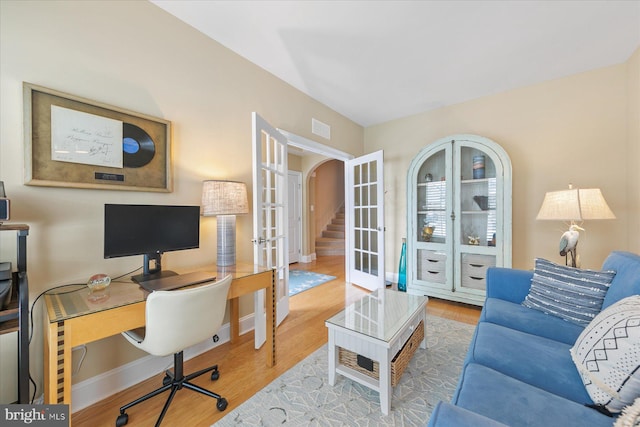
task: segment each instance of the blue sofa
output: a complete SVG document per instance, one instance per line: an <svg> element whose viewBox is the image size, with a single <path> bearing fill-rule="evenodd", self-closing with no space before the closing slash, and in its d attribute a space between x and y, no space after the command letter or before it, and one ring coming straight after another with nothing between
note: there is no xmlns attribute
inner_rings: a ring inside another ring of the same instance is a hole
<svg viewBox="0 0 640 427"><path fill-rule="evenodd" d="M487 296L480 318L470 345L456 391L450 403L439 402L432 413L428 426L433 427L487 426L596 427L614 425L615 419L587 406L593 403L586 391L569 351L584 328L559 318L520 305L529 292L533 272L506 268L491 268L487 275ZM626 252L612 252L604 262L602 270L615 270L616 274L605 296L602 309L628 296L640 294L640 256Z"/></svg>

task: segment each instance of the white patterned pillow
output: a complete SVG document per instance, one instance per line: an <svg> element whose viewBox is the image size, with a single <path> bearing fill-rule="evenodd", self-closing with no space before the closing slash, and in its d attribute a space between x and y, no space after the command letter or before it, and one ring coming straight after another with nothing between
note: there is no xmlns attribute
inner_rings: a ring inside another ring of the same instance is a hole
<svg viewBox="0 0 640 427"><path fill-rule="evenodd" d="M631 405L640 395L640 295L635 295L621 300L602 311L593 320L583 331L570 351L573 360L581 376L587 391L596 406L604 408L613 413L618 413L626 406Z"/></svg>
<svg viewBox="0 0 640 427"><path fill-rule="evenodd" d="M602 304L611 282L615 276L615 271L600 271L575 268L556 264L544 259L536 258L534 272L529 293L522 303L523 306L543 312L585 327L601 310Z"/></svg>
<svg viewBox="0 0 640 427"><path fill-rule="evenodd" d="M636 427L640 426L640 397L631 405L624 408L621 415L617 419L613 427Z"/></svg>

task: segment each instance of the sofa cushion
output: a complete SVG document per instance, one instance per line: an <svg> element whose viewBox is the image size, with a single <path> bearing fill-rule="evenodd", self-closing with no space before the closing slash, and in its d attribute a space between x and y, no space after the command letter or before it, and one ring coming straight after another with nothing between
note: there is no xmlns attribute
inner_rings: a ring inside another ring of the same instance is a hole
<svg viewBox="0 0 640 427"><path fill-rule="evenodd" d="M481 364L509 376L554 394L581 404L593 403L585 388L569 352L571 345L486 322L479 322L467 355L466 363L474 363Z"/></svg>
<svg viewBox="0 0 640 427"><path fill-rule="evenodd" d="M614 251L608 256L603 265L603 269L616 271L616 276L612 281L609 290L606 295L602 307L603 310L618 301L629 296L640 294L640 256L632 253L619 251Z"/></svg>
<svg viewBox="0 0 640 427"><path fill-rule="evenodd" d="M429 419L428 427L458 427L462 426L485 427L509 427L501 423L491 419L459 407L440 401L433 410Z"/></svg>
<svg viewBox="0 0 640 427"><path fill-rule="evenodd" d="M481 315L480 320L504 326L524 332L551 339L568 344L573 345L584 328L580 326L557 317L545 314L540 311L530 309L519 304L495 298L487 298L484 305Z"/></svg>
<svg viewBox="0 0 640 427"><path fill-rule="evenodd" d="M525 426L531 427L535 426L546 427L551 426L574 427L612 427L613 419L602 414L595 410L575 402L568 400L515 379L482 365L471 363L464 368L458 387L452 401L453 404L497 421L512 427Z"/></svg>
<svg viewBox="0 0 640 427"><path fill-rule="evenodd" d="M582 269L559 265L543 259L537 258L535 262L535 267L530 290L522 304L526 307L546 313L580 325L585 326L601 311L602 304L611 282L615 275L615 271L601 271Z"/></svg>
<svg viewBox="0 0 640 427"><path fill-rule="evenodd" d="M572 358L582 377L585 386L594 403L603 406L612 413L619 413L626 405L631 405L636 398L640 397L640 295L636 295L624 299L603 310L585 329L571 349Z"/></svg>

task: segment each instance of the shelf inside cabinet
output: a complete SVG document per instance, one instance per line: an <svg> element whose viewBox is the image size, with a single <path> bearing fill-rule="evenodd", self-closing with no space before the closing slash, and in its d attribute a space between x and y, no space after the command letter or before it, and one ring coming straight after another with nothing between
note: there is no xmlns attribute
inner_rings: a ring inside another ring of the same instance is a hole
<svg viewBox="0 0 640 427"><path fill-rule="evenodd" d="M17 317L11 320L8 320L0 324L0 335L6 334L19 331L19 322Z"/></svg>
<svg viewBox="0 0 640 427"><path fill-rule="evenodd" d="M17 275L14 273L11 292L11 298L6 308L0 310L0 335L17 331L19 326L18 325L19 312L18 293L17 285L16 283Z"/></svg>
<svg viewBox="0 0 640 427"><path fill-rule="evenodd" d="M469 215L485 215L494 212L496 212L496 209L486 209L488 210L467 211L463 211L462 214Z"/></svg>
<svg viewBox="0 0 640 427"><path fill-rule="evenodd" d="M476 179L468 179L462 180L459 182L463 185L476 184L482 184L490 182L491 180L495 180L495 178L489 177L488 178Z"/></svg>

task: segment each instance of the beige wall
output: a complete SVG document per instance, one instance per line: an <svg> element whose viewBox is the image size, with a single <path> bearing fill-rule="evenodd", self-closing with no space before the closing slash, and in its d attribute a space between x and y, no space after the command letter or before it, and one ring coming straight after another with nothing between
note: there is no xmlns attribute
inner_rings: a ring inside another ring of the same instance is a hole
<svg viewBox="0 0 640 427"><path fill-rule="evenodd" d="M344 162L334 159L323 163L315 169L315 237L320 237L322 232L335 216L336 212L344 203L345 198L344 191Z"/></svg>
<svg viewBox="0 0 640 427"><path fill-rule="evenodd" d="M444 136L463 133L478 134L494 140L504 148L511 158L513 169L513 266L521 268L532 268L535 256L561 262L557 249L560 237L565 228L563 224L535 219L546 191L565 189L570 182L581 188L600 187L617 220L586 222L579 250L584 267L599 267L610 250L638 250L638 233L627 233L632 226L637 229L640 212L638 205L638 145L638 51L632 60L626 63L485 97L460 104L392 121L365 129L365 152L385 149L386 225L386 271L396 271L401 240L406 234L406 172L411 161L421 148Z"/></svg>
<svg viewBox="0 0 640 427"><path fill-rule="evenodd" d="M640 254L640 48L638 48L627 64L627 81L628 107L627 116L628 124L627 147L628 151L627 158L627 174L629 222L627 230L628 248L631 252Z"/></svg>
<svg viewBox="0 0 640 427"><path fill-rule="evenodd" d="M363 134L362 128L254 65L148 2L138 1L94 1L28 2L3 0L0 4L0 124L0 176L12 201L12 220L29 224L28 261L31 299L52 286L69 283L83 283L94 273L103 272L116 277L141 265L141 257L104 260L102 252L102 210L105 203L199 204L202 179L220 178L252 183L251 112L256 110L273 125L310 139L312 116L332 126L332 139L326 144L355 155L362 154ZM174 191L168 194L23 186L22 81L29 82L130 110L170 120L173 126L173 159ZM73 382L85 379L137 358L140 354L119 336L90 345L85 363ZM215 218L202 218L201 249L167 254L163 260L167 268L186 269L215 260ZM237 249L239 261L252 261L252 215L238 217ZM41 385L42 349L38 306L36 310L36 331L32 345L32 374ZM1 258L10 257L15 236L1 236ZM247 298L241 303L242 316L251 312L252 298Z"/></svg>

